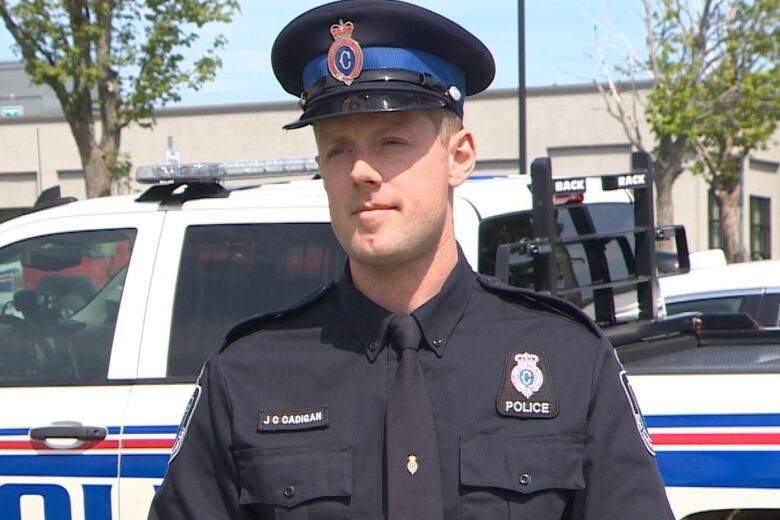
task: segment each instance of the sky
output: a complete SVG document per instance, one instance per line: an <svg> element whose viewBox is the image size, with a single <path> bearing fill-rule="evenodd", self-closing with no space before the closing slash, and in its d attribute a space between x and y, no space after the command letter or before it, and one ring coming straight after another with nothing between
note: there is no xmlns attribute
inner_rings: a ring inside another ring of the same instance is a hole
<svg viewBox="0 0 780 520"><path fill-rule="evenodd" d="M609 64L619 64L629 49L644 57L644 31L641 0L525 0L526 38L526 83L528 87L588 83L600 76L597 56L602 48ZM221 54L223 64L215 80L198 91L183 92L179 106L194 106L293 100L278 84L270 67L270 50L276 35L294 17L323 2L312 0L241 0L241 10L230 25L214 24L205 28L201 37L204 41L219 33L227 36L228 44ZM494 55L497 68L496 77L490 89L516 88L518 84L518 10L516 0L411 0L415 3L444 15L465 27L483 41ZM0 61L19 59L12 49L12 38L4 27L0 27ZM601 44L596 44L594 26L598 26ZM196 46L191 52L194 57L201 49Z"/></svg>

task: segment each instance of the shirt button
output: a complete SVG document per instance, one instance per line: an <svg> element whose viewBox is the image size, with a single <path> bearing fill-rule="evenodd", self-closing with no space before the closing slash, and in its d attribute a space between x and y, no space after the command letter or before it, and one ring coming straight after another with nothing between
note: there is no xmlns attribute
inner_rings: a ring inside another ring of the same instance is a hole
<svg viewBox="0 0 780 520"><path fill-rule="evenodd" d="M438 337L437 337L432 340L433 347L439 347L441 346L443 342L442 338Z"/></svg>
<svg viewBox="0 0 780 520"><path fill-rule="evenodd" d="M379 345L377 342L371 342L368 347L370 351L374 352L375 351L378 349Z"/></svg>
<svg viewBox="0 0 780 520"><path fill-rule="evenodd" d="M295 493L295 487L292 485L288 485L290 486L285 487L282 493L285 498L290 499L294 497Z"/></svg>
<svg viewBox="0 0 780 520"><path fill-rule="evenodd" d="M529 485L531 480L531 476L527 473L522 473L524 474L521 474L518 480L520 485L525 486Z"/></svg>

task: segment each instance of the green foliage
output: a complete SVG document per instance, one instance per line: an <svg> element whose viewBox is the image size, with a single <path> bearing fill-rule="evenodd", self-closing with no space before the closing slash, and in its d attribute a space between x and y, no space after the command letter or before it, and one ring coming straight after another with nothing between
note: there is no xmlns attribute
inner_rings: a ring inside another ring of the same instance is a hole
<svg viewBox="0 0 780 520"><path fill-rule="evenodd" d="M739 204L742 199L741 184L745 159L752 151L764 148L776 129L780 113L780 0L703 0L699 2L680 0L663 0L653 14L651 41L656 42L650 61L657 89L648 98L647 115L652 128L661 143L670 137L684 140L686 153L693 157L691 168L693 173L703 175L711 186L721 208L725 253L730 260L744 257L739 218Z"/></svg>
<svg viewBox="0 0 780 520"><path fill-rule="evenodd" d="M0 12L6 27L14 38L29 75L35 83L49 85L55 91L76 140L83 163L97 156L103 157L107 164L102 170L110 175L118 175L129 170L129 162L118 153L121 129L133 122L148 127L153 123L153 108L177 101L183 89L198 89L214 77L221 62L217 53L227 42L221 34L209 41L203 56L188 64L183 53L199 39L200 30L207 24L214 22L228 23L240 8L237 0L0 0ZM102 128L102 139L95 139L93 110L99 112ZM94 147L100 147L102 154L91 153ZM85 169L90 176L90 166L85 163Z"/></svg>
<svg viewBox="0 0 780 520"><path fill-rule="evenodd" d="M713 188L723 211L722 224L727 235L726 254L733 259L741 255L736 237L741 231L738 221L742 170L746 158L752 151L764 148L777 128L780 110L780 0L642 0L645 13L648 59L640 62L632 53L626 65L616 68L618 73L629 71L631 81L638 70L651 76L653 88L645 100L645 115L655 139L653 158L657 191L658 214L664 223L672 223L671 184L688 166L693 173L703 175ZM612 89L613 104L607 103L609 112L621 121L632 144L643 150L640 133L630 129L620 95Z"/></svg>
<svg viewBox="0 0 780 520"><path fill-rule="evenodd" d="M675 0L662 0L656 8L649 10L648 15L652 17L653 32L650 39L654 47L650 49L651 53L651 62L646 66L653 76L655 87L647 99L646 115L654 134L660 139L666 137L685 140L685 152L691 151L690 137L695 133L695 126L700 115L696 107L696 95L699 82L704 74L711 19L707 16L712 2L704 2L700 22L694 21L680 3Z"/></svg>
<svg viewBox="0 0 780 520"><path fill-rule="evenodd" d="M224 47L226 40L221 35L214 38L204 55L186 68L183 50L192 46L199 38L199 29L211 22L230 22L235 11L239 9L238 0L69 0L0 0L0 8L9 31L13 34L26 64L27 71L36 83L59 84L64 90L94 90L102 83L117 78L122 109L121 124L151 118L153 107L180 100L180 89L199 88L206 82L214 78L216 70L221 64L217 51Z"/></svg>
<svg viewBox="0 0 780 520"><path fill-rule="evenodd" d="M678 0L662 0L651 12L655 48L648 69L652 71L656 89L649 95L646 113L655 136L687 137L688 145L687 152L697 152L693 172L705 173L711 182L720 175L733 175L734 157L744 157L752 150L763 147L774 131L780 118L780 72L777 65L780 60L780 0L706 0L697 3Z"/></svg>
<svg viewBox="0 0 780 520"><path fill-rule="evenodd" d="M739 184L742 161L751 151L764 148L774 132L780 117L780 0L757 0L749 2L741 0L734 2L720 34L718 45L719 60L712 64L710 71L698 86L700 120L697 126L696 142L698 155L694 170L705 175L715 188L728 190Z"/></svg>

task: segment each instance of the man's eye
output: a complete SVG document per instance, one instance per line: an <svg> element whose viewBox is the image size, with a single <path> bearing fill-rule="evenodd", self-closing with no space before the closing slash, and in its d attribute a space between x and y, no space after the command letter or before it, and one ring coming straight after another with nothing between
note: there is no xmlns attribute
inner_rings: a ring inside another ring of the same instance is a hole
<svg viewBox="0 0 780 520"><path fill-rule="evenodd" d="M349 149L345 146L338 146L330 149L328 153L327 152L327 157L331 158L334 157L341 155L347 152L348 150Z"/></svg>

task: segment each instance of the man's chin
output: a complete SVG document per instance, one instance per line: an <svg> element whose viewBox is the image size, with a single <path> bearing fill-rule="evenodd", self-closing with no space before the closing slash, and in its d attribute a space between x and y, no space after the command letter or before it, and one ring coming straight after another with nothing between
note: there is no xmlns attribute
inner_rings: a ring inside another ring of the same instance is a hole
<svg viewBox="0 0 780 520"><path fill-rule="evenodd" d="M387 246L380 246L375 243L369 246L363 245L350 247L347 251L351 261L367 267L376 268L383 268L397 266L408 261L411 256L410 252L399 248Z"/></svg>

